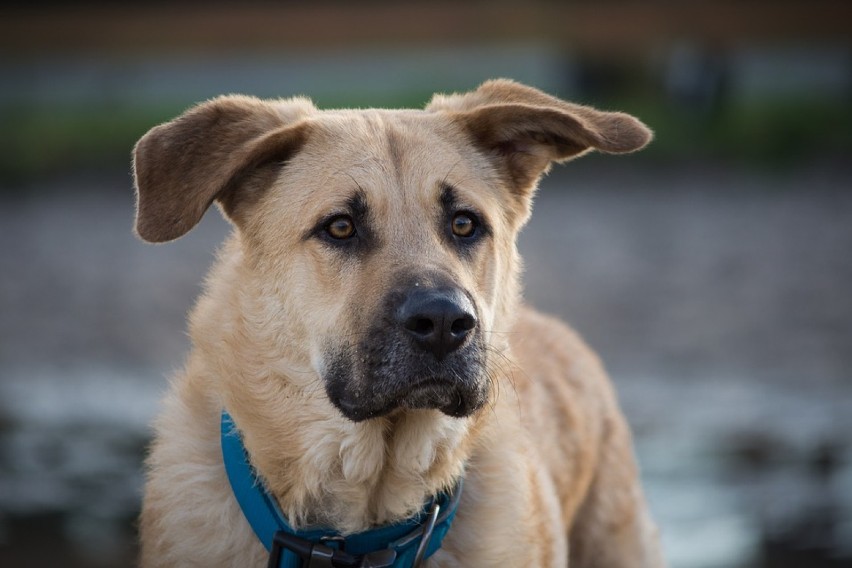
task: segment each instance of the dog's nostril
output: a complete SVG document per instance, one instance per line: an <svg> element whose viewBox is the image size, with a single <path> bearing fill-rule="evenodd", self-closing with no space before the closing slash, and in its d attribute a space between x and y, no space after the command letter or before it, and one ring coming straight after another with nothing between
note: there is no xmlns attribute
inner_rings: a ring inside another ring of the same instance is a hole
<svg viewBox="0 0 852 568"><path fill-rule="evenodd" d="M451 333L455 336L463 335L472 330L476 325L476 320L472 315L466 314L453 322L450 329Z"/></svg>
<svg viewBox="0 0 852 568"><path fill-rule="evenodd" d="M435 326L434 322L430 319L426 317L411 317L406 320L404 324L405 329L417 335L423 336L427 336L433 333Z"/></svg>

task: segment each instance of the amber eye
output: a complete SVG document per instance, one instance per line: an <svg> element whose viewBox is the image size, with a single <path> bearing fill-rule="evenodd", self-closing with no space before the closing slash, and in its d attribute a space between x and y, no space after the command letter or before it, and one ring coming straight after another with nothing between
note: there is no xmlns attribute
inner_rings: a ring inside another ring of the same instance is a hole
<svg viewBox="0 0 852 568"><path fill-rule="evenodd" d="M334 218L326 225L326 231L329 236L335 239L342 240L351 238L355 233L355 226L353 220L348 216L342 215Z"/></svg>
<svg viewBox="0 0 852 568"><path fill-rule="evenodd" d="M477 226L476 222L472 216L466 213L457 213L453 218L451 224L453 234L460 237L471 237L474 233Z"/></svg>

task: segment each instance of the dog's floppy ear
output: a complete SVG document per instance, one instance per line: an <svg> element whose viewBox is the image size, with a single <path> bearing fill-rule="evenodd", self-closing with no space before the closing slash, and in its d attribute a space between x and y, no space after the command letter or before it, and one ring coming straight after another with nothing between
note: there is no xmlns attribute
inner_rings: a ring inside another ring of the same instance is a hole
<svg viewBox="0 0 852 568"><path fill-rule="evenodd" d="M427 107L427 111L446 112L469 133L473 142L496 160L512 191L520 195L527 195L552 163L571 159L591 150L617 154L636 151L648 144L652 137L651 131L637 119L624 113L599 111L592 108L566 102L535 89L509 80L500 79L485 82L476 90L466 94L436 95Z"/></svg>
<svg viewBox="0 0 852 568"><path fill-rule="evenodd" d="M139 140L134 149L134 173L137 202L136 233L148 242L164 242L178 238L195 226L214 200L218 200L225 212L233 219L235 211L251 192L242 187L251 179L257 187L257 173L266 165L282 163L299 149L306 139L308 126L302 119L315 108L306 98L267 102L251 97L232 95L214 99L196 106L174 120L153 128Z"/></svg>

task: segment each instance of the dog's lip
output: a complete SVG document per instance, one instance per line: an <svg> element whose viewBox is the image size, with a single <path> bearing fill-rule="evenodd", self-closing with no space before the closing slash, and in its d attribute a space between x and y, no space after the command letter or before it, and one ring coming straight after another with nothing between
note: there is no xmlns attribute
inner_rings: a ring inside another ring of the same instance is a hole
<svg viewBox="0 0 852 568"><path fill-rule="evenodd" d="M442 390L451 391L458 391L459 384L458 381L445 377L433 377L422 379L398 389L395 397L399 399L424 391Z"/></svg>
<svg viewBox="0 0 852 568"><path fill-rule="evenodd" d="M346 417L356 422L368 419L381 417L401 409L436 409L450 416L459 417L465 416L480 406L478 403L466 400L463 391L458 382L448 377L436 377L432 376L412 383L403 388L398 389L380 406L364 405L345 397L334 402Z"/></svg>
<svg viewBox="0 0 852 568"><path fill-rule="evenodd" d="M394 394L388 407L390 410L399 409L436 409L449 416L458 417L466 416L480 407L483 401L460 381L450 377L440 376L434 376L419 380L399 390Z"/></svg>
<svg viewBox="0 0 852 568"><path fill-rule="evenodd" d="M458 382L447 377L439 376L433 376L419 380L408 386L408 389L399 389L407 392L411 392L415 390L439 387L445 387L456 388Z"/></svg>

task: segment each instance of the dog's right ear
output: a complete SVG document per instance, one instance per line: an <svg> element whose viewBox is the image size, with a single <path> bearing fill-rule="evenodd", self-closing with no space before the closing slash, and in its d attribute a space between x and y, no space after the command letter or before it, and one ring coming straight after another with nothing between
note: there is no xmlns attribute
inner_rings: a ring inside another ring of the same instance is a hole
<svg viewBox="0 0 852 568"><path fill-rule="evenodd" d="M197 105L172 121L153 128L139 140L134 149L133 161L137 203L136 232L142 239L151 242L166 242L180 237L196 225L214 200L218 200L226 214L233 220L240 205L251 198L245 182L252 179L257 190L257 172L274 170L264 166L274 166L287 161L305 142L309 126L304 118L315 110L309 100L299 98L282 101L266 101L246 96L225 96Z"/></svg>

